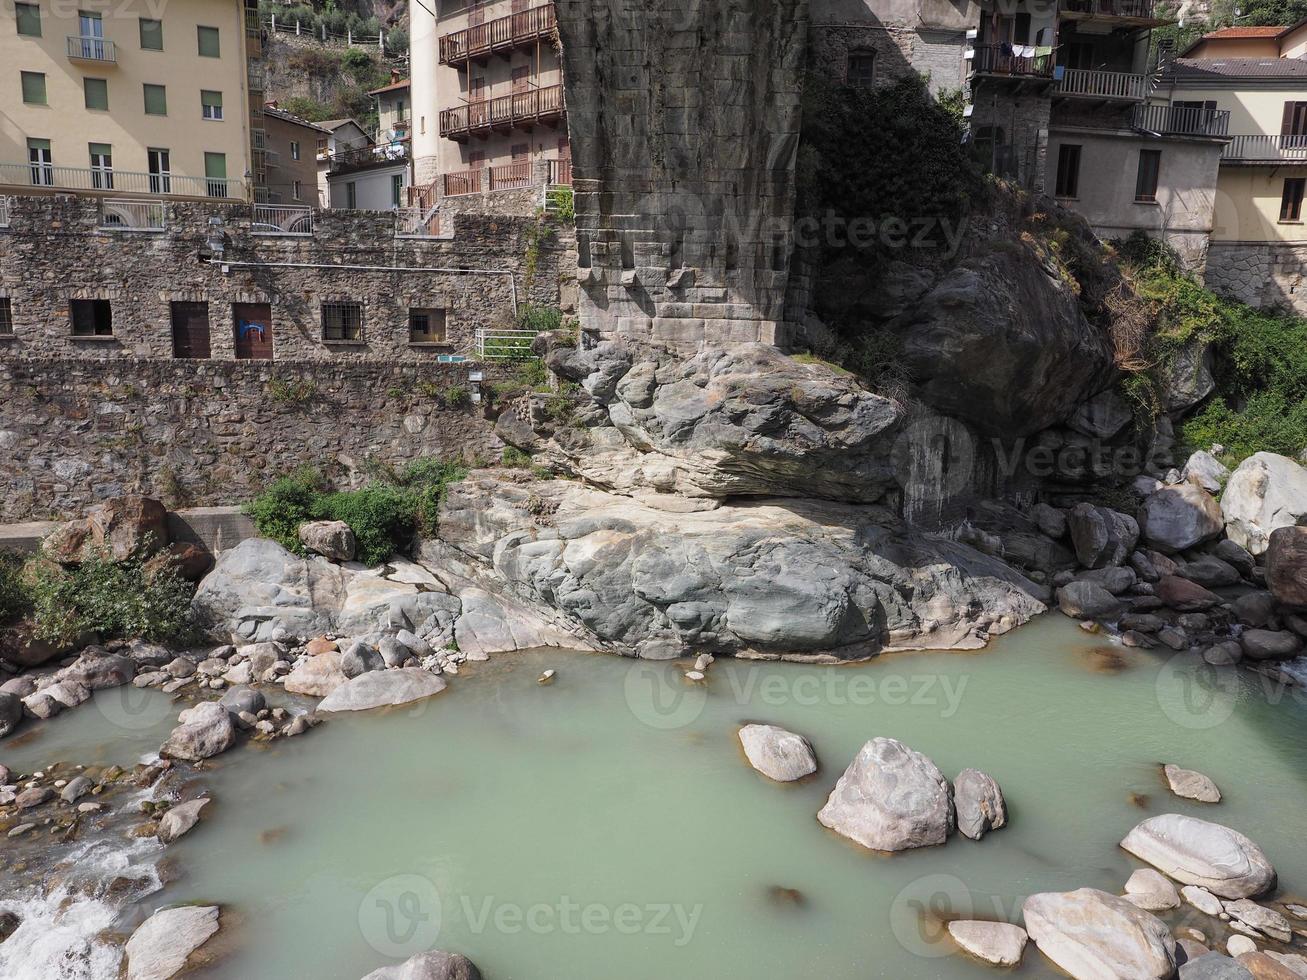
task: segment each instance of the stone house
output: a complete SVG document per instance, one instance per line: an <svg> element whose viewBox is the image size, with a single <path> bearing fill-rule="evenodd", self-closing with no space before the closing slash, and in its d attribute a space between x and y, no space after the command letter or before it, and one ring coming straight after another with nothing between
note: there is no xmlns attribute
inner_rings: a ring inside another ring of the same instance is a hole
<svg viewBox="0 0 1307 980"><path fill-rule="evenodd" d="M317 203L317 169L316 154L318 140L328 135L330 131L278 108L275 103L268 103L264 109L266 139L264 181L256 189L256 200L269 204L312 205Z"/></svg>

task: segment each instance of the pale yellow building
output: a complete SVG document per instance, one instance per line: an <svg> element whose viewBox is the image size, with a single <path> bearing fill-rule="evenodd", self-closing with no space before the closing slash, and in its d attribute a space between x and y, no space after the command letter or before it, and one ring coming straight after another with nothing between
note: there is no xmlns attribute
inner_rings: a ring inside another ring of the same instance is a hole
<svg viewBox="0 0 1307 980"><path fill-rule="evenodd" d="M441 196L528 186L546 161L552 182L570 183L570 159L561 63L556 45L556 15L550 0L414 0L410 5L410 36L412 139L415 183Z"/></svg>
<svg viewBox="0 0 1307 980"><path fill-rule="evenodd" d="M200 197L248 198L254 179L252 144L260 142L261 133L251 126L252 104L262 105L255 86L259 35L256 10L245 8L245 0L117 0L79 10L76 4L31 0L0 5L0 155L0 193L84 192L108 196L161 195Z"/></svg>
<svg viewBox="0 0 1307 980"><path fill-rule="evenodd" d="M1230 141L1223 151L1216 185L1214 217L1206 271L1207 284L1224 293L1258 306L1282 306L1307 312L1307 202L1307 60L1297 56L1307 52L1307 25L1296 25L1248 37L1258 29L1242 28L1213 33L1189 48L1208 57L1176 59L1162 75L1155 96L1165 99L1173 112L1190 113L1228 112Z"/></svg>

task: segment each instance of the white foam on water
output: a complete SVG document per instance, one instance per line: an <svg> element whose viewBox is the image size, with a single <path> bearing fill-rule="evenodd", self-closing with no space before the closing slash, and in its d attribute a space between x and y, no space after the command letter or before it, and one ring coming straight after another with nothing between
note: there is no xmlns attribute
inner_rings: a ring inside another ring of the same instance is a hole
<svg viewBox="0 0 1307 980"><path fill-rule="evenodd" d="M154 864L136 860L158 846L147 842L91 841L71 852L59 868L67 875L47 893L37 882L24 894L0 900L0 911L11 911L22 919L16 931L0 947L0 976L6 980L112 980L119 975L122 947L102 940L99 934L113 926L123 908L163 887Z"/></svg>

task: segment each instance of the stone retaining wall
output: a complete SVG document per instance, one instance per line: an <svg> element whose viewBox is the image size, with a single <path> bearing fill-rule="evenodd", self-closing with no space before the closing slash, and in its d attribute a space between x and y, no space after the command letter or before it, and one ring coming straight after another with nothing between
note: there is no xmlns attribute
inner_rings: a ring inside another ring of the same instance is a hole
<svg viewBox="0 0 1307 980"><path fill-rule="evenodd" d="M459 364L134 360L81 361L49 358L0 361L0 522L66 517L108 497L136 491L158 497L171 507L234 504L246 500L273 477L302 465L315 465L341 485L364 483L370 464L397 466L426 455L497 458L503 448L478 406L448 407L444 404L475 387L468 376L479 367Z"/></svg>
<svg viewBox="0 0 1307 980"><path fill-rule="evenodd" d="M1307 266L1307 242L1268 243L1264 242L1227 242L1214 240L1209 243L1204 279L1207 286L1219 294L1256 307L1289 309L1300 315L1307 315L1307 290L1303 289Z"/></svg>
<svg viewBox="0 0 1307 980"><path fill-rule="evenodd" d="M0 361L17 357L120 358L165 358L173 356L171 313L173 302L207 302L212 358L236 358L234 303L265 303L271 306L273 355L276 360L429 361L450 354L473 355L477 328L512 326L514 301L557 306L574 292L575 251L571 228L559 225L540 243L534 274L528 278L527 255L535 218L459 213L442 223L443 238L396 238L396 217L389 212L314 210L311 236L255 234L249 206L166 201L165 232L104 230L99 200L64 196L11 197L9 228L0 228L0 296L10 299L13 335L0 335ZM113 331L110 337L73 337L70 319L70 299L108 299L112 306ZM362 336L360 341L330 342L323 339L322 304L340 301L362 304ZM410 344L409 308L435 308L446 312L447 343L419 345ZM223 245L219 256L211 242Z"/></svg>

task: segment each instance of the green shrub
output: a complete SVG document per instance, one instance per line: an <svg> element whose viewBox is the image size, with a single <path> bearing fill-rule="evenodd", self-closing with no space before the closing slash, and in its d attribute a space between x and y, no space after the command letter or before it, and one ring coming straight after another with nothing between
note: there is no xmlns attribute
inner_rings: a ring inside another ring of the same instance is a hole
<svg viewBox="0 0 1307 980"><path fill-rule="evenodd" d="M23 579L25 561L22 556L12 552L0 551L0 625L4 625L21 617L28 610L29 602Z"/></svg>
<svg viewBox="0 0 1307 980"><path fill-rule="evenodd" d="M507 468L525 469L532 466L532 460L530 454L516 447L509 445L504 448L502 455L502 464Z"/></svg>
<svg viewBox="0 0 1307 980"><path fill-rule="evenodd" d="M563 315L560 307L532 304L524 304L518 309L517 322L519 328L539 332L546 332L560 329L563 321Z"/></svg>
<svg viewBox="0 0 1307 980"><path fill-rule="evenodd" d="M440 399L446 407L457 409L466 407L471 404L471 394L467 386L462 384L452 384L443 388L440 393Z"/></svg>
<svg viewBox="0 0 1307 980"><path fill-rule="evenodd" d="M35 636L56 645L71 645L83 633L96 632L104 639L140 638L153 642L186 641L195 633L190 604L195 587L180 576L175 567L168 565L147 570L147 561L136 557L119 563L103 552L91 555L79 565L70 569L46 562L35 562L29 579L30 613Z"/></svg>
<svg viewBox="0 0 1307 980"><path fill-rule="evenodd" d="M327 486L322 474L312 467L303 467L277 479L245 507L245 512L253 521L261 536L275 540L290 551L303 553L297 530L302 524L315 519L318 502Z"/></svg>
<svg viewBox="0 0 1307 980"><path fill-rule="evenodd" d="M412 492L383 484L371 484L358 490L325 494L318 498L315 519L341 521L349 525L356 538L358 560L371 565L383 562L412 537L417 523L417 498Z"/></svg>
<svg viewBox="0 0 1307 980"><path fill-rule="evenodd" d="M427 457L413 462L399 475L398 483L414 495L416 502L416 524L419 531L428 536L434 535L438 528L439 509L449 486L465 478L469 467L462 460L446 461L433 457Z"/></svg>

